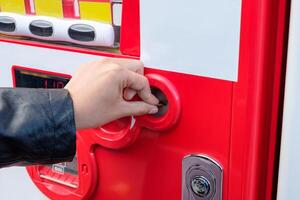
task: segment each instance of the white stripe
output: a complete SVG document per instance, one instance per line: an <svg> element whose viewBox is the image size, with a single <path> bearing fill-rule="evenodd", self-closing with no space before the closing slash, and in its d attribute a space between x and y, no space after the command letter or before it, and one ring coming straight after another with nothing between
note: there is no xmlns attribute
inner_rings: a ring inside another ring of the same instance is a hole
<svg viewBox="0 0 300 200"><path fill-rule="evenodd" d="M74 11L75 17L80 17L79 3L78 0L74 0Z"/></svg>
<svg viewBox="0 0 300 200"><path fill-rule="evenodd" d="M35 13L35 7L34 0L30 0L30 9L31 13Z"/></svg>
<svg viewBox="0 0 300 200"><path fill-rule="evenodd" d="M44 175L41 174L40 177L54 182L67 186L71 187L72 188L78 188L78 186L74 184L68 183L54 178Z"/></svg>

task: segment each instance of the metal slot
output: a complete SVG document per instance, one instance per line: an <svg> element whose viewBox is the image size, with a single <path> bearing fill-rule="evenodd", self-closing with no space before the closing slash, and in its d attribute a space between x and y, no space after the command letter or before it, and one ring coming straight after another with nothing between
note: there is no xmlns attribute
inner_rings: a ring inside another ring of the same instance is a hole
<svg viewBox="0 0 300 200"><path fill-rule="evenodd" d="M182 177L183 182L182 185L182 200L222 200L222 183L223 171L221 167L217 162L210 158L206 156L202 155L190 155L183 158Z"/></svg>
<svg viewBox="0 0 300 200"><path fill-rule="evenodd" d="M151 91L154 96L159 100L158 111L157 113L152 116L159 117L160 117L166 114L168 110L168 100L166 96L160 89L155 87L151 87Z"/></svg>

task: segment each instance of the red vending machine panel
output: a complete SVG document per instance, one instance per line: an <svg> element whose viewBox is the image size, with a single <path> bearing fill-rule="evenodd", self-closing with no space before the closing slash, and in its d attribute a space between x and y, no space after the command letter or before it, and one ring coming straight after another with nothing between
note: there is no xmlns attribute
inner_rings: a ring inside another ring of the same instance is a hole
<svg viewBox="0 0 300 200"><path fill-rule="evenodd" d="M250 0L221 2L214 0L204 3L200 12L188 12L198 5L184 5L177 7L169 1L157 3L156 10L151 7L153 1L140 0L106 1L86 0L40 1L25 1L23 6L13 7L24 2L1 0L0 31L3 35L0 40L0 52L3 56L0 62L0 86L32 87L37 88L63 88L80 64L109 57L141 59L146 62L145 75L148 79L153 92L160 100L159 113L155 115L133 116L117 120L99 128L77 131L77 152L74 161L45 166L29 166L27 170L32 180L42 193L51 199L148 200L202 200L206 199L241 200L273 199L275 194L273 188L276 183L276 144L278 137L278 127L285 53L288 7L288 0ZM186 43L191 49L172 48L165 43L147 40L148 37L161 38L165 25L170 28L169 34L175 34L174 30L185 31L185 35L176 39L165 38L168 43L181 45L190 38L197 37L203 44L198 46L197 41ZM162 24L146 33L147 26L153 28L151 18L172 19L172 13L182 13L182 18L176 23ZM199 65L194 65L190 62L180 66L148 64L158 58L165 60L182 62L186 58L199 59ZM224 63L225 69L211 63L225 60L233 54L237 66L228 66ZM162 58L152 57L148 50L153 43ZM233 33L235 52L231 53L231 42L226 40ZM165 10L166 16L159 15L166 4L170 5L170 10ZM183 17L190 13L192 25ZM202 12L207 12L207 17L196 18ZM173 57L167 57L169 52L175 52ZM232 32L232 25L237 32ZM230 13L232 7L235 14ZM198 31L199 27L207 27ZM229 72L232 68L234 73Z"/></svg>

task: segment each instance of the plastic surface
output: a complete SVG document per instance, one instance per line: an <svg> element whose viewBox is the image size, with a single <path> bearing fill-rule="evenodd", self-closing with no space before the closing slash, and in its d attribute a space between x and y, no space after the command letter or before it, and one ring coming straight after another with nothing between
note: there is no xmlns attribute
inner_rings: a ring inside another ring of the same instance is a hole
<svg viewBox="0 0 300 200"><path fill-rule="evenodd" d="M229 200L270 200L275 198L277 181L276 177L278 153L277 149L278 142L280 138L281 111L283 99L282 95L284 83L285 60L287 44L286 43L288 18L289 8L287 0L243 0L241 34L240 58L238 82L233 85L233 91L230 152L229 164L230 166L228 187L230 192L225 197Z"/></svg>
<svg viewBox="0 0 300 200"><path fill-rule="evenodd" d="M179 119L181 111L181 106L180 97L175 86L169 80L164 77L157 74L147 74L146 77L148 78L150 86L156 88L158 88L166 97L167 103L167 107L165 113L164 112L161 116L149 115L145 115L137 118L139 125L149 129L159 131L166 130L175 126Z"/></svg>
<svg viewBox="0 0 300 200"><path fill-rule="evenodd" d="M106 0L93 1L77 0L12 0L0 0L0 6L1 16L4 15L13 18L17 27L13 32L1 31L0 33L7 35L15 36L30 37L45 41L45 42L50 41L67 42L86 46L117 47L120 40L120 34L122 1L113 2ZM46 21L52 25L52 29L53 35L49 34L44 34L42 29L40 35L28 30L28 24L31 24L33 20ZM68 28L74 25L80 25L93 27L93 35L91 36L89 28L88 33L84 30L78 31L76 33L69 33ZM120 5L117 9L112 5ZM87 41L87 33L89 35L89 39ZM74 21L70 21L71 18Z"/></svg>
<svg viewBox="0 0 300 200"><path fill-rule="evenodd" d="M26 7L26 1L29 1L27 0L1 0L0 3L1 12L12 12L21 14L25 14L26 12L25 5Z"/></svg>
<svg viewBox="0 0 300 200"><path fill-rule="evenodd" d="M123 54L127 55L136 56L140 56L140 25L139 4L139 0L126 0L124 1L123 1L122 22L121 34L120 43L120 50Z"/></svg>
<svg viewBox="0 0 300 200"><path fill-rule="evenodd" d="M176 124L170 128L158 131L143 127L138 138L126 148L112 150L99 145L91 145L96 141L95 134L87 130L84 141L89 142L95 159L96 163L97 183L90 189L95 191L90 193L88 199L121 200L151 200L155 199L164 200L181 200L181 166L182 160L187 154L198 153L208 155L222 165L224 171L223 188L223 200L248 200L271 199L273 194L275 154L276 141L278 137L278 124L280 105L281 84L284 59L286 26L287 0L243 0L241 32L239 72L238 83L148 68L145 69L145 73L159 75L170 82L180 97L181 113ZM46 70L57 65L55 71L63 73L72 73L76 68L78 63L93 60L104 57L119 57L120 55L84 49L39 43L35 42L1 39L0 50L4 58L0 62L1 66L0 81L2 87L10 84L7 71L17 61L19 65L39 67ZM122 24L121 47L123 54L134 56L139 54L138 1L124 1ZM56 184L47 183L49 187L44 187L45 182L39 182L39 188L50 198L55 198L60 191L65 191ZM104 127L115 132L119 126ZM127 126L131 123L126 122L119 127ZM35 181L36 172L34 170L32 176ZM89 158L91 154L85 154L85 159ZM82 145L83 149L89 145ZM130 12L125 10L131 8Z"/></svg>
<svg viewBox="0 0 300 200"><path fill-rule="evenodd" d="M103 126L96 129L91 129L83 130L82 133L92 135L94 143L106 148L113 149L119 149L127 147L132 144L137 140L139 136L141 131L139 126L137 126L134 118L132 117L128 117L126 118L120 119Z"/></svg>
<svg viewBox="0 0 300 200"><path fill-rule="evenodd" d="M25 16L17 14L0 12L0 20L4 18L9 18L14 20L16 27L14 31L5 31L0 29L0 33L16 36L26 36L49 41L60 41L69 42L77 44L93 46L102 46L113 47L115 40L115 34L112 25L99 22L80 20L65 20L56 18L40 16ZM86 35L90 36L88 40L84 39L88 36ZM36 24L34 30L33 27L34 23ZM74 26L77 26L76 33Z"/></svg>
<svg viewBox="0 0 300 200"><path fill-rule="evenodd" d="M137 140L140 135L142 127L143 128L159 131L161 131L169 129L176 125L180 116L181 110L181 105L179 96L175 88L171 82L162 76L155 74L147 74L146 76L148 79L151 87L155 87L160 89L165 94L168 101L168 108L162 116L146 115L139 117L128 117L121 119L115 121L103 126L96 129L92 129L82 130L83 134L87 134L94 135L94 143L106 148L113 149L119 149L127 147L133 144Z"/></svg>
<svg viewBox="0 0 300 200"><path fill-rule="evenodd" d="M81 19L98 21L107 23L111 24L112 22L112 15L111 10L112 12L110 1L102 2L104 1L81 1L83 0L79 1L79 5L81 17Z"/></svg>
<svg viewBox="0 0 300 200"><path fill-rule="evenodd" d="M39 166L26 167L28 172L36 186L42 191L49 197L54 200L59 200L64 199L69 200L86 199L90 197L97 185L98 175L96 168L96 161L94 155L93 149L91 145L88 141L90 140L84 136L77 133L77 146L78 170L78 176L77 180L78 187L76 188L64 185L45 178L40 175L42 171L41 170L45 171L45 167L42 168ZM62 180L70 179L74 179L70 174L66 173L56 173L52 170L53 171L48 173L48 174ZM48 169L51 171L51 168Z"/></svg>
<svg viewBox="0 0 300 200"><path fill-rule="evenodd" d="M78 8L79 7L78 4L78 0L63 0L62 6L63 6L64 19L65 18L80 18L80 12Z"/></svg>
<svg viewBox="0 0 300 200"><path fill-rule="evenodd" d="M63 16L63 9L62 0L34 0L34 4L35 12L36 15L54 17L62 18Z"/></svg>
<svg viewBox="0 0 300 200"><path fill-rule="evenodd" d="M187 2L170 0L140 0L140 24L141 58L146 65L153 68L213 78L232 81L237 81L239 54L240 31L241 17L241 8L242 0L218 0L198 1L196 0ZM211 55L214 55L213 59Z"/></svg>

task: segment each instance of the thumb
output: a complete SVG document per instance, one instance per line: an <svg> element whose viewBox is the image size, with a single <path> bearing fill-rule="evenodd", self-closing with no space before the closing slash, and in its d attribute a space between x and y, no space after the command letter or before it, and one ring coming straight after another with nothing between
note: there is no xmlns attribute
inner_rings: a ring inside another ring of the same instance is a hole
<svg viewBox="0 0 300 200"><path fill-rule="evenodd" d="M158 110L157 106L145 103L146 102L140 101L126 101L126 102L123 108L124 108L124 111L127 116L133 115L134 116L138 116L148 114L154 114L158 112Z"/></svg>

